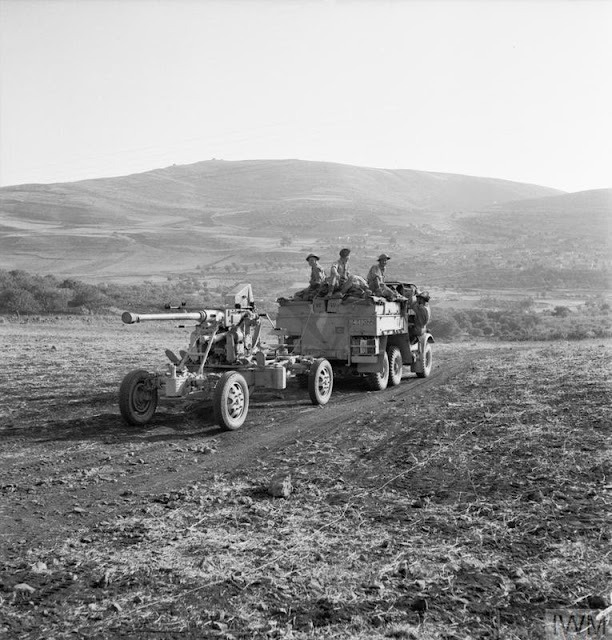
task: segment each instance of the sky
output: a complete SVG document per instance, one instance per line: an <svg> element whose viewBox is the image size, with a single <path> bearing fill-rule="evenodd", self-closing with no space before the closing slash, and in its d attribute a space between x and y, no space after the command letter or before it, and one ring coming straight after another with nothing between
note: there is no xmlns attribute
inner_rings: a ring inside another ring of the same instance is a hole
<svg viewBox="0 0 612 640"><path fill-rule="evenodd" d="M230 160L294 158L390 169L412 169L498 178L573 191L612 187L612 0L0 0L0 186L28 183L50 183L129 174L216 158Z"/></svg>

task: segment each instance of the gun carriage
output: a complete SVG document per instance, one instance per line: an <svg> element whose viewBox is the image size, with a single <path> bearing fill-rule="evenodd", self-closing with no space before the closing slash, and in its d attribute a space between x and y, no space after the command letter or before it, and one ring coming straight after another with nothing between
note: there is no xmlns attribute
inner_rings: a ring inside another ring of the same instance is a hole
<svg viewBox="0 0 612 640"><path fill-rule="evenodd" d="M159 401L211 400L216 422L225 429L232 430L240 428L247 417L251 392L255 389L285 390L289 378L300 376L306 377L311 402L320 405L326 404L331 396L333 380L330 364L324 359L310 356L289 355L281 345L275 349L264 348L261 342L262 320L269 316L256 312L251 285L245 284L238 287L226 296L224 308L149 314L123 313L122 321L127 324L154 321L193 321L195 325L187 348L178 355L166 350L169 361L163 371L151 372L140 369L132 371L124 377L119 389L119 406L123 418L131 425L144 425L153 418Z"/></svg>

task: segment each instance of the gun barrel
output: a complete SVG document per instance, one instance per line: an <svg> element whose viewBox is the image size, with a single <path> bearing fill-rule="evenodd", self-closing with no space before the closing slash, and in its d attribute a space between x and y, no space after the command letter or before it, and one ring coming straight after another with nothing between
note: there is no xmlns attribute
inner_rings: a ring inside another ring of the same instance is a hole
<svg viewBox="0 0 612 640"><path fill-rule="evenodd" d="M139 314L126 311L122 315L122 321L126 324L132 324L145 321L168 320L194 320L198 322L203 322L207 320L214 320L219 316L223 315L223 312L218 310L202 310L195 312L165 313Z"/></svg>

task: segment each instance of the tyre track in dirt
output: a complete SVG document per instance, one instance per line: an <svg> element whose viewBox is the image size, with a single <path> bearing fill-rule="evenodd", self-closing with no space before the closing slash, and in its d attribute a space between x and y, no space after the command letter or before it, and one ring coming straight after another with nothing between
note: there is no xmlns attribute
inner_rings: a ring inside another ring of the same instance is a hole
<svg viewBox="0 0 612 640"><path fill-rule="evenodd" d="M459 374L466 365L466 361L458 362L442 371L435 371L428 379L405 378L400 385L381 392L364 393L362 389L344 387L338 394L336 388L329 404L323 407L307 406L296 414L296 403L292 402L292 408L279 414L278 403L254 403L255 412L249 412L250 425L240 430L221 434L222 448L213 456L205 457L205 470L209 473L247 469L257 465L255 461L273 457L283 448L299 440L326 439L342 431L355 434L355 421L369 411L376 410L376 406L396 400L408 394L420 396L429 388ZM203 469L186 469L173 475L171 479L174 486L182 486L201 481ZM168 486L165 478L150 478L141 488L148 492L165 491L173 488ZM263 431L262 426L272 418L277 426ZM137 479L131 489L136 492L141 484ZM395 434L387 427L385 431L388 438ZM259 408L264 410L258 415Z"/></svg>

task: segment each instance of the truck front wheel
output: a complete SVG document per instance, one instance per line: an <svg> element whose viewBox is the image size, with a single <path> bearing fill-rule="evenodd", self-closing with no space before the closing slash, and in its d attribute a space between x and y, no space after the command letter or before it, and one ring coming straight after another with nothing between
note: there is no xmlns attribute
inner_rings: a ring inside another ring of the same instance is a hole
<svg viewBox="0 0 612 640"><path fill-rule="evenodd" d="M241 427L244 423L248 413L249 403L249 388L243 375L234 371L227 371L221 376L215 390L213 400L213 409L216 422L222 427L227 430L235 430Z"/></svg>
<svg viewBox="0 0 612 640"><path fill-rule="evenodd" d="M308 385L309 395L313 404L318 405L323 405L327 404L331 396L333 387L333 370L328 360L322 358L314 361L308 376Z"/></svg>
<svg viewBox="0 0 612 640"><path fill-rule="evenodd" d="M389 380L389 359L386 350L383 355L383 368L381 372L365 374L365 380L367 388L374 391L381 391L387 388Z"/></svg>
<svg viewBox="0 0 612 640"><path fill-rule="evenodd" d="M431 343L427 342L424 347L423 352L421 355L423 361L419 365L417 372L416 370L417 377L421 378L425 378L429 376L431 372L433 364L433 353Z"/></svg>
<svg viewBox="0 0 612 640"><path fill-rule="evenodd" d="M402 369L403 365L401 352L398 346L389 346L387 352L389 363L389 384L392 386L396 386L400 384L402 376Z"/></svg>

